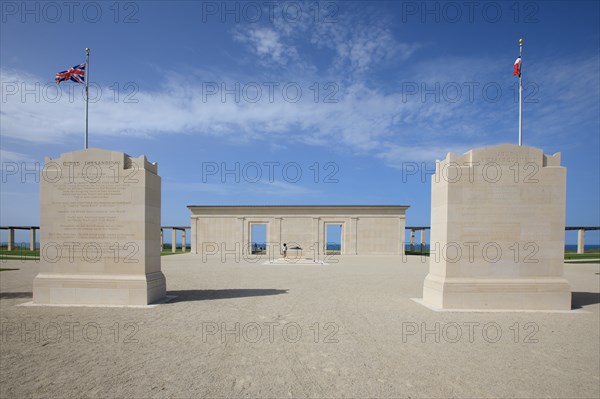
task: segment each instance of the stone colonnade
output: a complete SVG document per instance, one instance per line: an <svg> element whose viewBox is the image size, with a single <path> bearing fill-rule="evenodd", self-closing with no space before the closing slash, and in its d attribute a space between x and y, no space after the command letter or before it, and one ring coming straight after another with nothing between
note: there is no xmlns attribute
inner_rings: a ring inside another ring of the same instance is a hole
<svg viewBox="0 0 600 399"><path fill-rule="evenodd" d="M29 230L29 249L32 251L36 250L36 239L37 235L36 230L39 230L39 226L8 226L6 227L0 227L0 230L7 230L8 234L7 241L7 250L12 251L16 249L15 236L14 234L15 230Z"/></svg>
<svg viewBox="0 0 600 399"><path fill-rule="evenodd" d="M38 234L39 226L1 226L0 230L7 230L8 234L7 241L7 251L13 251L16 247L14 230L29 230L29 249L32 251L37 250L36 241ZM416 231L420 232L420 251L424 250L427 240L427 231L431 228L426 226L408 226L404 229L410 230L410 250L415 252L415 245ZM182 252L187 252L187 234L186 229L190 229L190 226L163 226L161 229L161 252L164 248L164 229L172 229L172 242L176 242L176 237L177 231L181 231L182 243ZM578 254L583 254L585 247L585 231L599 230L600 227L566 227L566 231L574 230L578 230L577 251ZM174 245L172 251L175 252Z"/></svg>
<svg viewBox="0 0 600 399"><path fill-rule="evenodd" d="M187 239L186 241L187 236L186 229L190 227L182 226L162 226L161 229L160 239L161 253L164 249L164 229L171 229L172 233L172 238L171 242L172 252L175 253L176 251L176 245L177 231L181 231L182 245L182 252L185 253L187 249Z"/></svg>
<svg viewBox="0 0 600 399"><path fill-rule="evenodd" d="M419 227L407 226L406 229L411 231L410 232L410 251L415 251L415 234L417 230L420 231L420 249L419 249L421 252L425 250L426 240L426 230L428 230L431 228L427 227Z"/></svg>

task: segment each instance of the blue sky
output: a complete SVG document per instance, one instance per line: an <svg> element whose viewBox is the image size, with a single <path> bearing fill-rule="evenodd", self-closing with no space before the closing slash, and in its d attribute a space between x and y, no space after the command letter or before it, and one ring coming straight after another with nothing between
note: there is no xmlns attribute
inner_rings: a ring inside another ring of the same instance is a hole
<svg viewBox="0 0 600 399"><path fill-rule="evenodd" d="M430 175L436 159L443 159L449 151L462 153L474 147L517 142L518 104L512 65L518 53L518 37L524 37L524 144L541 148L548 154L559 152L568 171L567 225L600 225L600 53L599 2L391 2L172 2L156 1L109 2L2 2L0 49L2 90L0 132L2 162L25 168L83 147L84 103L80 85L62 83L58 92L53 80L55 73L85 61L84 47L91 47L92 100L90 104L90 146L121 151L158 162L163 184L162 225L189 225L189 204L408 204L407 225L429 225ZM0 211L1 225L39 225L39 186L32 175L9 174L4 166ZM598 243L600 235L588 233L585 241ZM416 166L420 173L406 176Z"/></svg>

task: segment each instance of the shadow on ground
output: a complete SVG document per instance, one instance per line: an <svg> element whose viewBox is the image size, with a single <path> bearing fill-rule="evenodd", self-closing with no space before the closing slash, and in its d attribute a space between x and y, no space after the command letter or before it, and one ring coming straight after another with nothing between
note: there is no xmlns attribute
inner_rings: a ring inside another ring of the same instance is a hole
<svg viewBox="0 0 600 399"><path fill-rule="evenodd" d="M166 293L177 297L168 303L191 301L226 299L259 296L264 296L286 294L289 290L271 289L224 289L220 290L191 290L169 291ZM572 292L572 300L571 304L572 310L580 309L588 305L592 305L600 303L600 293L592 292ZM0 299L21 299L32 298L32 292L0 292Z"/></svg>
<svg viewBox="0 0 600 399"><path fill-rule="evenodd" d="M600 303L600 293L592 292L572 292L572 309L581 309L583 306L596 304Z"/></svg>
<svg viewBox="0 0 600 399"><path fill-rule="evenodd" d="M271 289L222 289L220 290L191 290L169 291L168 290L167 295L171 295L178 296L168 303L172 303L190 301L211 300L235 298L260 296L264 296L286 294L289 290Z"/></svg>
<svg viewBox="0 0 600 399"><path fill-rule="evenodd" d="M11 299L28 298L32 298L32 292L0 292L0 299Z"/></svg>

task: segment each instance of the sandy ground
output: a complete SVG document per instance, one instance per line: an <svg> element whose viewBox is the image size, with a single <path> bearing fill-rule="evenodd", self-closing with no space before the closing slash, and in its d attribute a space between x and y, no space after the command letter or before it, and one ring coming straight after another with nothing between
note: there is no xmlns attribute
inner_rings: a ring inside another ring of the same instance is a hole
<svg viewBox="0 0 600 399"><path fill-rule="evenodd" d="M436 313L410 300L421 296L422 282L429 266L418 257L408 257L407 263L392 257L341 257L336 265L272 265L211 261L204 264L199 256L175 255L162 258L169 294L178 296L172 302L151 308L30 307L16 305L31 301L32 281L38 266L36 262L6 261L0 267L15 267L21 270L0 273L0 319L2 330L0 353L0 398L41 397L379 397L524 397L598 398L600 394L600 278L598 265L565 264L565 275L572 284L574 311L565 313Z"/></svg>

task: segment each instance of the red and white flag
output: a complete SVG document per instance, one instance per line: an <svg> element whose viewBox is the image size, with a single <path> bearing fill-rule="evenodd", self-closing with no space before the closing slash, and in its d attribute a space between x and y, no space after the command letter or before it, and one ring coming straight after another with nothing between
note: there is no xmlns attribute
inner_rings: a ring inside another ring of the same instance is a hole
<svg viewBox="0 0 600 399"><path fill-rule="evenodd" d="M521 56L520 56L515 60L514 65L513 76L520 76L521 72Z"/></svg>

